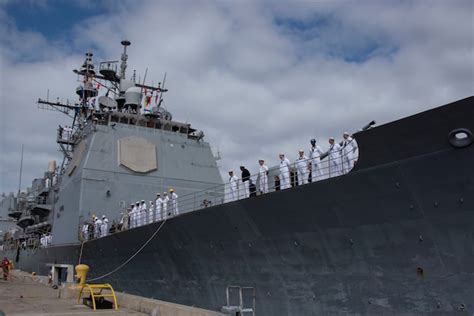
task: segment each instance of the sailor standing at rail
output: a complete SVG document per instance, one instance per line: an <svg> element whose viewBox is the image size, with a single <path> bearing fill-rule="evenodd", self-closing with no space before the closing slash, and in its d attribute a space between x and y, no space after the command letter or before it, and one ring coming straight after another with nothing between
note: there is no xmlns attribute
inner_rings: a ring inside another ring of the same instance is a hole
<svg viewBox="0 0 474 316"><path fill-rule="evenodd" d="M309 162L308 158L304 155L304 150L299 150L299 157L296 159L295 164L297 171L298 181L298 185L308 184L309 168Z"/></svg>
<svg viewBox="0 0 474 316"><path fill-rule="evenodd" d="M153 223L154 221L154 216L155 208L153 202L154 201L149 201L148 218L148 223Z"/></svg>
<svg viewBox="0 0 474 316"><path fill-rule="evenodd" d="M290 161L286 158L284 154L281 153L279 156L280 160L280 186L281 190L286 189L291 187L290 178Z"/></svg>
<svg viewBox="0 0 474 316"><path fill-rule="evenodd" d="M63 135L64 129L61 125L57 125L59 126L58 129L58 138L62 140L63 139Z"/></svg>
<svg viewBox="0 0 474 316"><path fill-rule="evenodd" d="M139 213L138 226L141 226L145 224L146 220L146 216L147 208L145 200L142 200L139 209Z"/></svg>
<svg viewBox="0 0 474 316"><path fill-rule="evenodd" d="M264 164L264 160L260 158L259 163L259 190L261 194L264 194L268 192L268 181L269 167Z"/></svg>
<svg viewBox="0 0 474 316"><path fill-rule="evenodd" d="M157 221L161 221L163 218L162 212L163 204L163 200L161 197L160 193L157 193L156 195L157 197L155 201L156 220Z"/></svg>
<svg viewBox="0 0 474 316"><path fill-rule="evenodd" d="M238 188L239 188L238 184L238 180L237 176L234 175L233 171L229 171L229 201L234 201L238 199Z"/></svg>
<svg viewBox="0 0 474 316"><path fill-rule="evenodd" d="M73 131L72 127L68 126L67 125L64 129L66 133L66 140L68 141L72 139L72 135Z"/></svg>
<svg viewBox="0 0 474 316"><path fill-rule="evenodd" d="M94 238L99 238L101 234L101 229L102 221L97 217L95 217L94 230Z"/></svg>
<svg viewBox="0 0 474 316"><path fill-rule="evenodd" d="M140 211L140 203L141 202L137 201L132 211L132 228L134 228L138 227L138 223Z"/></svg>
<svg viewBox="0 0 474 316"><path fill-rule="evenodd" d="M320 147L316 144L316 139L311 139L310 141L311 145L310 152L309 150L309 154L311 161L311 182L315 182L321 180L323 175L322 169L321 166L320 157L323 153L323 152Z"/></svg>
<svg viewBox="0 0 474 316"><path fill-rule="evenodd" d="M171 213L175 215L175 216L179 214L178 205L178 196L175 192L173 188L170 188L169 190L170 194L171 212Z"/></svg>
<svg viewBox="0 0 474 316"><path fill-rule="evenodd" d="M243 197L248 198L249 196L249 188L250 176L250 172L244 166L240 166L242 183L243 183Z"/></svg>
<svg viewBox="0 0 474 316"><path fill-rule="evenodd" d="M121 218L119 222L119 227L120 231L127 230L129 227L129 218L131 210L130 206L129 208L126 209L124 213L123 211Z"/></svg>
<svg viewBox="0 0 474 316"><path fill-rule="evenodd" d="M343 137L344 139L342 143L342 152L343 156L342 161L342 169L344 174L348 173L352 168L354 166L355 160L355 153L357 148L357 144L355 140L350 136L348 132L344 132Z"/></svg>
<svg viewBox="0 0 474 316"><path fill-rule="evenodd" d="M131 209L129 215L129 227L130 229L135 227L135 218L136 204L132 203L131 204Z"/></svg>
<svg viewBox="0 0 474 316"><path fill-rule="evenodd" d="M329 167L329 177L333 177L338 176L341 174L341 148L339 144L335 143L335 140L332 136L329 140L330 147L328 151Z"/></svg>
<svg viewBox="0 0 474 316"><path fill-rule="evenodd" d="M108 233L108 220L105 215L102 216L101 233L101 237L105 237Z"/></svg>
<svg viewBox="0 0 474 316"><path fill-rule="evenodd" d="M68 139L69 141L69 128L66 124L64 128L63 127L62 139L67 141Z"/></svg>
<svg viewBox="0 0 474 316"><path fill-rule="evenodd" d="M51 233L47 233L47 239L46 237L47 245L53 244L52 243L52 237Z"/></svg>
<svg viewBox="0 0 474 316"><path fill-rule="evenodd" d="M94 216L93 216L91 221L88 226L88 240L92 240L94 236Z"/></svg>
<svg viewBox="0 0 474 316"><path fill-rule="evenodd" d="M167 192L166 191L162 194L164 194L163 201L163 218L166 219L171 214L168 214L169 204L170 199Z"/></svg>
<svg viewBox="0 0 474 316"><path fill-rule="evenodd" d="M86 241L89 239L88 233L89 231L89 224L86 222L85 221L82 228L82 232L83 240Z"/></svg>
<svg viewBox="0 0 474 316"><path fill-rule="evenodd" d="M124 221L124 228L126 229L130 229L132 226L132 211L134 206L132 203L128 209L127 208L127 213L125 218Z"/></svg>

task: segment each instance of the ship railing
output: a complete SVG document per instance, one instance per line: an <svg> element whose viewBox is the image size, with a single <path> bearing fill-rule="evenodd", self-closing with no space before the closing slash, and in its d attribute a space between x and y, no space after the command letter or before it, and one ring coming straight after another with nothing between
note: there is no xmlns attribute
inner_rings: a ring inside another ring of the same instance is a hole
<svg viewBox="0 0 474 316"><path fill-rule="evenodd" d="M45 205L47 201L46 197L44 196L37 196L36 199L36 204L41 205Z"/></svg>
<svg viewBox="0 0 474 316"><path fill-rule="evenodd" d="M295 188L331 178L344 176L350 172L357 162L358 156L357 146L353 151L345 151L343 147L338 153L323 153L320 158L308 158L290 163L288 181L282 178L282 174L279 166L269 168L267 176L259 173L252 174L246 184L239 178L236 184L227 183L211 187L201 191L179 196L176 203L171 200L157 208L155 204L144 211L133 213L123 212L121 217L112 221L112 225L107 225L107 232L95 231L94 223L89 223L89 228L85 230L83 224L79 229L79 236L81 241L86 241L103 237L112 233L116 233L153 223L185 213L252 197L277 191ZM307 170L297 170L300 165L308 166Z"/></svg>
<svg viewBox="0 0 474 316"><path fill-rule="evenodd" d="M33 233L27 234L27 236L24 240L20 242L19 246L23 249L30 249L45 248L50 246L51 244L51 234L49 229L39 229Z"/></svg>
<svg viewBox="0 0 474 316"><path fill-rule="evenodd" d="M76 142L77 134L75 134L71 128L62 127L60 126L57 130L57 143L74 145Z"/></svg>
<svg viewBox="0 0 474 316"><path fill-rule="evenodd" d="M252 174L247 184L239 178L236 183L227 183L201 191L181 196L178 199L179 212L183 213L223 204L256 196L276 191L288 189L301 186L331 178L343 176L350 172L357 162L358 156L357 148L354 152L346 152L342 154L330 154L325 156L323 160L319 159L319 161L310 158L290 163L289 174L289 178L286 182L280 171L280 167L275 167L269 168L266 178L263 173ZM307 170L298 170L299 165L304 165L309 166Z"/></svg>

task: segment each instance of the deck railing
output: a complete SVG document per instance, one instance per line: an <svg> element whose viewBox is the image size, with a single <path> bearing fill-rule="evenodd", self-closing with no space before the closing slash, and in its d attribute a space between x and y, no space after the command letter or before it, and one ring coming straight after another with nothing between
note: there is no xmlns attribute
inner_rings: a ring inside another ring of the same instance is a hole
<svg viewBox="0 0 474 316"><path fill-rule="evenodd" d="M156 222L185 213L249 198L276 191L286 190L324 180L330 178L343 176L350 172L357 162L358 156L358 147L351 152L346 152L343 147L335 159L331 154L325 153L320 160L318 170L312 170L315 165L313 159L309 158L301 161L290 163L290 175L288 187L284 188L281 177L279 166L269 168L267 177L268 191L263 193L260 186L264 178L260 173L251 175L248 183L243 183L242 179L238 179L237 185L228 183L211 187L201 191L179 196L176 203L171 200L165 205L157 208L155 204L152 208L148 207L147 211L133 212L135 213L126 212L106 226L107 232L97 232L93 223L89 223L87 230L82 224L79 228L80 238L85 241L106 236L106 235L138 227ZM302 162L309 166L306 172L298 171L297 164ZM301 175L305 179L300 179Z"/></svg>

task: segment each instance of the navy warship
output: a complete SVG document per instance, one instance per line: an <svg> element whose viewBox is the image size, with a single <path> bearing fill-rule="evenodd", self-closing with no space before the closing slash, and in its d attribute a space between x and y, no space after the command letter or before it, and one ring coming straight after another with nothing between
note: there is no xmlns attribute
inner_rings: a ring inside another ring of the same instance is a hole
<svg viewBox="0 0 474 316"><path fill-rule="evenodd" d="M17 229L9 229L3 237L2 253L13 260L16 268L45 275L55 266L86 264L91 268L89 280L111 283L120 291L203 308L237 314L272 315L363 314L411 314L464 311L474 312L474 172L473 163L474 100L473 96L380 126L369 125L352 135L358 144L358 155L352 169L337 176L325 176L318 181L282 190L273 180L278 178L278 168L270 168L270 188L268 193L230 200L210 145L204 139L204 133L188 124L175 121L163 104L165 80L153 87L137 81L134 75L126 77L128 41L122 41L123 49L120 61L106 61L94 66L92 53L87 53L81 68L74 71L82 81L76 92L79 101L75 104L37 100L40 108L64 112L72 118L70 126L60 127L56 139L64 158L59 164L51 160L43 178L35 179L26 191L2 196L1 211L15 222ZM96 215L118 221L129 205L137 200L154 198L157 192L166 192L171 187L179 193L179 215L151 220L138 227L115 230L100 238L83 238L82 225ZM330 168L324 153L321 158L325 169ZM46 244L39 239L46 235L50 236Z"/></svg>

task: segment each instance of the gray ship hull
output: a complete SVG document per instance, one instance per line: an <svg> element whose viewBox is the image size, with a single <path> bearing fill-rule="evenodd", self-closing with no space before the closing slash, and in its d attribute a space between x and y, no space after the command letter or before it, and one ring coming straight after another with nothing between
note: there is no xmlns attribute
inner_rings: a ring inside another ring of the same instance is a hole
<svg viewBox="0 0 474 316"><path fill-rule="evenodd" d="M100 281L112 283L117 290L215 310L225 305L225 288L230 285L256 287L256 309L258 315L311 315L327 313L405 313L448 312L462 309L473 312L474 282L474 169L472 165L474 146L454 147L448 140L449 132L458 128L474 129L473 97L370 130L356 135L361 152L357 168L344 176L188 213L168 220L156 236L128 265ZM155 223L85 243L82 252L82 262L91 266L91 277L101 276L130 258L157 229L161 223ZM45 273L47 262L77 263L80 247L76 245L19 252L17 267Z"/></svg>

